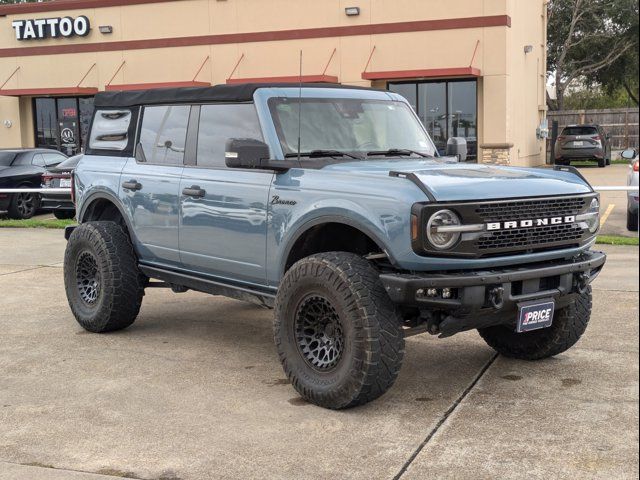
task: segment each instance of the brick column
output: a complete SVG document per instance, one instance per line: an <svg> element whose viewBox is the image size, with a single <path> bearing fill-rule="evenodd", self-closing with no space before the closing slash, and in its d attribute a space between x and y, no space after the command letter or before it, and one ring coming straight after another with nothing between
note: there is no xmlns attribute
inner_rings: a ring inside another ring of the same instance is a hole
<svg viewBox="0 0 640 480"><path fill-rule="evenodd" d="M511 143L505 143L503 144L484 144L480 145L482 152L480 159L480 163L484 164L511 165L510 150L515 146Z"/></svg>

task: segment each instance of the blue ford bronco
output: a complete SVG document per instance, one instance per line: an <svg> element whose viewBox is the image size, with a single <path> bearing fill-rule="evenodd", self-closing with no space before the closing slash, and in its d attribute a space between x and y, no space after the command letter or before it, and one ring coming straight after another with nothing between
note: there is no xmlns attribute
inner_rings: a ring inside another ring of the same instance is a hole
<svg viewBox="0 0 640 480"><path fill-rule="evenodd" d="M474 328L500 355L533 361L557 355L575 344L586 329L591 309L591 284L605 263L605 254L591 250L599 228L599 198L586 180L572 167L522 168L465 164L465 141L453 138L443 158L404 97L386 91L325 85L248 84L244 85L97 94L87 149L75 172L73 186L79 225L68 228L64 270L66 294L75 319L88 331L100 333L126 328L136 320L146 287L165 286L177 293L193 290L255 302L274 309L274 336L280 361L294 388L308 401L335 410L373 401L393 385L402 364L406 337L424 332L444 338Z"/></svg>

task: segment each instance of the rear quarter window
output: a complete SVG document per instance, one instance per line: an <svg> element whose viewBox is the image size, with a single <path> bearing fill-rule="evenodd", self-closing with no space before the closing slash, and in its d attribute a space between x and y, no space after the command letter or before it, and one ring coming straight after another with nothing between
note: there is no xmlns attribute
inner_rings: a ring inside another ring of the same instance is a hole
<svg viewBox="0 0 640 480"><path fill-rule="evenodd" d="M4 153L0 152L0 167L6 167L11 166L17 154L13 153Z"/></svg>
<svg viewBox="0 0 640 480"><path fill-rule="evenodd" d="M129 141L130 129L133 115L131 110L125 109L99 109L95 114L91 131L89 145L90 149L99 150L108 150L123 151L127 148Z"/></svg>

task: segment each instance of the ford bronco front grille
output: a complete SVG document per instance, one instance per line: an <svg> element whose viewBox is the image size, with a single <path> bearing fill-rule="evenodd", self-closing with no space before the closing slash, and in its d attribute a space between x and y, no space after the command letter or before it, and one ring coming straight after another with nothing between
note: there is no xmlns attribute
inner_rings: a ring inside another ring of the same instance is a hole
<svg viewBox="0 0 640 480"><path fill-rule="evenodd" d="M578 243L583 234L583 230L576 224L566 224L562 225L552 225L548 226L507 230L485 234L478 239L476 243L478 250L482 252L490 251L493 249L530 249L536 247L543 247L550 244L563 243Z"/></svg>
<svg viewBox="0 0 640 480"><path fill-rule="evenodd" d="M566 198L534 200L501 202L481 204L474 211L481 217L484 222L493 222L515 220L530 218L553 217L571 215L576 215L584 210L587 206L585 197L576 197L572 198Z"/></svg>

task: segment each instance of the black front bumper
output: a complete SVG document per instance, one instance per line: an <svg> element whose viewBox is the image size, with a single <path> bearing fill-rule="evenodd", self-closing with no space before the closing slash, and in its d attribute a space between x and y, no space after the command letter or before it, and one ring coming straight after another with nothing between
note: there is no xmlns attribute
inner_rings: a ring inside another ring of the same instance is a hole
<svg viewBox="0 0 640 480"><path fill-rule="evenodd" d="M578 257L568 260L541 263L508 269L435 274L423 273L401 273L381 274L380 278L391 300L398 305L444 311L455 314L511 312L521 302L540 299L553 298L559 307L568 302L573 294L584 292L588 286L600 272L606 260L606 254L596 251L587 251ZM443 295L443 289L448 289L447 295Z"/></svg>

